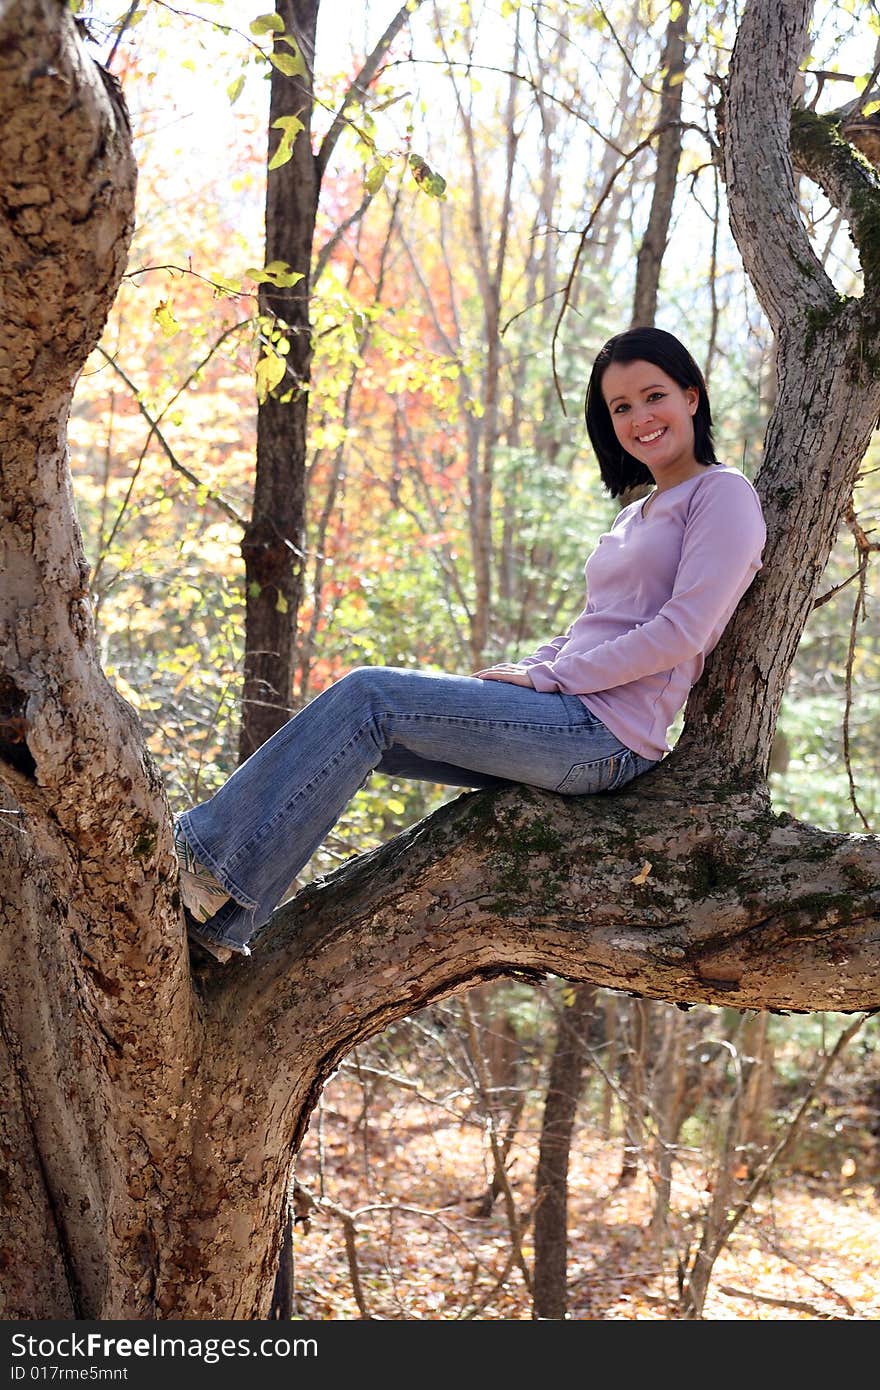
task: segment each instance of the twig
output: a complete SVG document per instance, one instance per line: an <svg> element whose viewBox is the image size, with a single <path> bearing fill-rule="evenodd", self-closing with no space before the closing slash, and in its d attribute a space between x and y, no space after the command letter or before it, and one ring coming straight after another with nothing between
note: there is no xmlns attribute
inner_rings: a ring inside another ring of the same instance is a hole
<svg viewBox="0 0 880 1390"><path fill-rule="evenodd" d="M522 1231L504 1159L500 1146L489 1096L490 1088L472 1009L466 996L462 1001L462 1008L465 1019L471 1054L483 1099L483 1105L493 1157L496 1181L504 1197L514 1259L522 1274L528 1293L532 1295L532 1280L522 1248Z"/></svg>
<svg viewBox="0 0 880 1390"><path fill-rule="evenodd" d="M832 1319L834 1315L819 1309L804 1300L782 1298L759 1294L751 1290L743 1290L727 1285L718 1285L719 1292L733 1297L750 1299L755 1302L772 1306L788 1308L809 1313L820 1319Z"/></svg>
<svg viewBox="0 0 880 1390"><path fill-rule="evenodd" d="M849 787L850 803L861 820L866 831L870 833L872 828L858 803L850 755L850 720L853 696L853 679L858 622L865 617L865 596L870 552L880 549L880 545L869 541L856 516L854 507L850 501L845 518L855 539L858 555L858 591L853 608L845 672L845 704L842 729L843 737L843 752Z"/></svg>
<svg viewBox="0 0 880 1390"><path fill-rule="evenodd" d="M836 594L860 577L860 570L857 570L845 580L829 589L824 594L814 601L812 606L814 610L822 606L833 598Z"/></svg>
<svg viewBox="0 0 880 1390"><path fill-rule="evenodd" d="M182 276L189 276L200 280L209 285L218 292L234 298L250 298L256 300L257 296L254 292L236 289L231 285L204 275L193 270L192 266L182 266L172 263L160 263L162 264L148 265L126 271L122 279L132 279L156 271L167 271Z"/></svg>
<svg viewBox="0 0 880 1390"><path fill-rule="evenodd" d="M831 1284L816 1273L801 1261L794 1257L791 1253L771 1239L758 1227L756 1233L763 1247L814 1282L831 1297L841 1303L851 1316L856 1317L857 1313L850 1301Z"/></svg>
<svg viewBox="0 0 880 1390"><path fill-rule="evenodd" d="M562 321L570 301L571 292L588 238L597 216L618 177L629 164L665 130L673 126L679 126L682 130L691 129L705 134L702 128L689 122L669 121L660 123L642 140L637 143L621 160L615 169L609 175L586 224L581 233L570 271L563 289L563 301L556 319L551 340L551 357L553 381L563 414L567 413L560 383L557 362L557 343Z"/></svg>
<svg viewBox="0 0 880 1390"><path fill-rule="evenodd" d="M111 50L106 60L103 65L105 69L109 70L122 37L129 25L139 5L140 0L133 0L128 10L118 27Z"/></svg>
<svg viewBox="0 0 880 1390"><path fill-rule="evenodd" d="M855 1035L866 1023L871 1014L864 1013L853 1020L840 1034L834 1046L824 1059L815 1077L788 1127L762 1164L742 1196L733 1208L719 1238L719 1250L723 1247L752 1206L757 1195L766 1184L773 1169L788 1151L799 1133L805 1116L836 1060Z"/></svg>
<svg viewBox="0 0 880 1390"><path fill-rule="evenodd" d="M130 389L141 414L150 426L148 434L127 492L107 539L104 550L112 541L128 505L133 487L151 439L155 437L174 470L180 473L196 487L204 488L208 497L231 519L244 529L247 523L245 518L217 492L203 484L199 478L177 458L159 426L159 421L189 386L211 358L224 339L252 321L246 320L232 326L223 332L213 345L210 352L191 372L179 389L164 406L159 414L154 417L144 404L137 386L113 356L99 344L95 349ZM99 560L95 573L99 572L101 564Z"/></svg>
<svg viewBox="0 0 880 1390"><path fill-rule="evenodd" d="M319 184L334 147L347 120L345 113L348 107L356 98L364 95L378 73L381 62L399 32L424 0L407 0L390 22L361 69L348 88L315 157L317 180Z"/></svg>

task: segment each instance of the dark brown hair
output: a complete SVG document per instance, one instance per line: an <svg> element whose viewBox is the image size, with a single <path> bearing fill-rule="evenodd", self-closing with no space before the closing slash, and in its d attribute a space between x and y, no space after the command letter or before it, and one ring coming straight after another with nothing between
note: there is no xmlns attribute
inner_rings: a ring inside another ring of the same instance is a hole
<svg viewBox="0 0 880 1390"><path fill-rule="evenodd" d="M658 367L683 389L696 388L699 401L694 415L694 450L697 461L705 465L717 464L712 437L712 418L706 385L701 370L683 344L671 333L652 327L637 327L620 333L607 341L596 356L588 384L585 402L585 417L588 434L597 457L603 484L614 498L634 486L654 481L646 466L622 448L614 431L613 423L601 390L601 382L607 367L614 362L646 361Z"/></svg>

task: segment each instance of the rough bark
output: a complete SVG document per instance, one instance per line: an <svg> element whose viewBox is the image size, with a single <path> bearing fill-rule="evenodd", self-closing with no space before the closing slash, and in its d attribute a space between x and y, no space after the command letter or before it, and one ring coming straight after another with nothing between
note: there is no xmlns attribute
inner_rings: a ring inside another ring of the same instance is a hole
<svg viewBox="0 0 880 1390"><path fill-rule="evenodd" d="M384 847L309 888L280 911L247 960L192 975L181 922L167 804L132 711L107 684L98 661L66 460L65 427L74 378L99 334L124 264L133 208L134 170L122 107L108 79L83 52L67 9L55 0L0 4L0 277L0 458L2 465L0 644L0 1027L2 1272L4 1318L264 1318L270 1306L289 1167L325 1079L353 1045L416 1009L503 973L533 980L549 974L654 998L760 1009L857 1011L880 1007L880 844L875 837L829 833L772 813L762 779L781 690L879 402L869 334L878 288L868 255L864 299L839 305L779 189L792 186L786 154L787 101L804 21L803 3L752 0L731 65L724 155L734 224L745 260L779 333L780 393L759 481L771 533L764 571L690 703L682 750L619 795L570 800L525 789L464 795Z"/></svg>

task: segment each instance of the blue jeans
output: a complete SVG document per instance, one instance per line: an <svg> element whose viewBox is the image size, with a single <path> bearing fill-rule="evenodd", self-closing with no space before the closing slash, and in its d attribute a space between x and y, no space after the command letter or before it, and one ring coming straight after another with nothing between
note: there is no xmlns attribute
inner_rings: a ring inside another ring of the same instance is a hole
<svg viewBox="0 0 880 1390"><path fill-rule="evenodd" d="M219 943L240 951L268 918L371 771L455 786L483 788L522 783L572 796L615 790L656 764L625 747L576 696L539 692L505 682L384 667L357 668L317 696L242 764L215 795L178 818L182 829L197 858L208 867L231 898L199 930Z"/></svg>

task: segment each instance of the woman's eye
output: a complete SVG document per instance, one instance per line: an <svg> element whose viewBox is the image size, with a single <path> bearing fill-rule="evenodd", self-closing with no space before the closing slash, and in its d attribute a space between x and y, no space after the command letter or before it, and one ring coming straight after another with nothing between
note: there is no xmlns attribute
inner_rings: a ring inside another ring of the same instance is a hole
<svg viewBox="0 0 880 1390"><path fill-rule="evenodd" d="M626 405L621 403L614 407L614 413L618 414L622 412L628 408Z"/></svg>
<svg viewBox="0 0 880 1390"><path fill-rule="evenodd" d="M651 401L662 399L664 397L664 393L661 391L657 391L655 392L649 393L648 400Z"/></svg>

